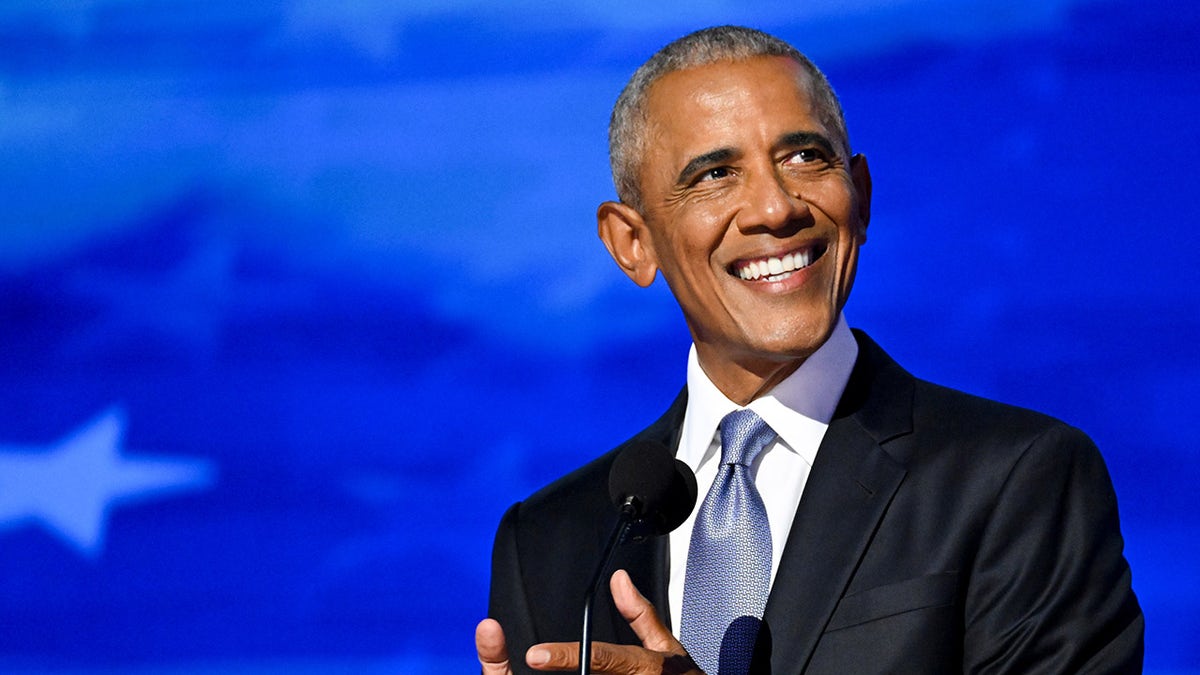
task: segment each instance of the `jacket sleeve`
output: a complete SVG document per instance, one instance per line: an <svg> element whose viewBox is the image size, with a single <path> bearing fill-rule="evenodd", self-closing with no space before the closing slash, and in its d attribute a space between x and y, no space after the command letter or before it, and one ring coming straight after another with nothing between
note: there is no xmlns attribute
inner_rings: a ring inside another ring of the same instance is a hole
<svg viewBox="0 0 1200 675"><path fill-rule="evenodd" d="M1142 668L1144 619L1131 585L1131 573L1123 553L1116 501L1109 474L1095 445L1080 431L1060 424L1037 437L1014 463L990 515L967 584L964 612L964 671L972 673L1140 673Z"/></svg>
<svg viewBox="0 0 1200 675"><path fill-rule="evenodd" d="M498 527L493 548L490 594L488 615L500 623L504 631L511 666L515 674L533 673L525 664L525 651L538 641L529 605L521 567L520 553L517 538L517 524L521 505L520 501L510 507L503 516Z"/></svg>

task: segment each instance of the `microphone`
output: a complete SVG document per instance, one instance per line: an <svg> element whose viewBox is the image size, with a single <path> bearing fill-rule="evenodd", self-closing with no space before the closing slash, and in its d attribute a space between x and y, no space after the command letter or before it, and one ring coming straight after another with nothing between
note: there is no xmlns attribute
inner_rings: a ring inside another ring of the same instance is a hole
<svg viewBox="0 0 1200 675"><path fill-rule="evenodd" d="M614 505L622 512L629 511L634 526L638 527L637 538L667 534L683 523L693 509L697 496L697 488L695 476L685 463L673 457L664 445L647 442L636 442L618 455L611 468L609 478L609 495Z"/></svg>
<svg viewBox="0 0 1200 675"><path fill-rule="evenodd" d="M697 486L694 474L684 462L674 458L666 447L660 444L642 441L632 443L615 458L609 474L609 494L619 513L619 518L588 587L584 603L580 648L580 675L588 675L591 653L591 612L593 601L618 546L629 536L638 539L667 534L684 522L694 507L697 496Z"/></svg>

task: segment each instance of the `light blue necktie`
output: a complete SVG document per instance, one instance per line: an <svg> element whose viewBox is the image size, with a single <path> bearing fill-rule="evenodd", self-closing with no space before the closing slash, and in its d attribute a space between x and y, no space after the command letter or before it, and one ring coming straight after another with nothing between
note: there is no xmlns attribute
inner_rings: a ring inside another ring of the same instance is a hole
<svg viewBox="0 0 1200 675"><path fill-rule="evenodd" d="M708 675L744 675L748 671L754 644L769 591L772 551L771 535L764 505L750 473L750 466L758 455L777 435L755 412L740 410L729 414L720 423L722 454L720 468L696 518L688 553L681 621L681 640L691 656Z"/></svg>

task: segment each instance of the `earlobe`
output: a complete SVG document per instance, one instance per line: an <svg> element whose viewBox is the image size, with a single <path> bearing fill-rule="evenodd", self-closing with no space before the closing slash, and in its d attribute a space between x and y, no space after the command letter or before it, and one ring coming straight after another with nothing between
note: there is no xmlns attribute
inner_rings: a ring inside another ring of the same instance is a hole
<svg viewBox="0 0 1200 675"><path fill-rule="evenodd" d="M597 209L598 234L611 256L621 269L639 286L648 287L654 280L658 270L652 243L644 220L639 212L628 205L620 202L607 201L601 204Z"/></svg>
<svg viewBox="0 0 1200 675"><path fill-rule="evenodd" d="M857 216L859 224L859 243L865 243L870 216L872 184L866 155L856 154L851 159L851 175L856 194L856 200Z"/></svg>

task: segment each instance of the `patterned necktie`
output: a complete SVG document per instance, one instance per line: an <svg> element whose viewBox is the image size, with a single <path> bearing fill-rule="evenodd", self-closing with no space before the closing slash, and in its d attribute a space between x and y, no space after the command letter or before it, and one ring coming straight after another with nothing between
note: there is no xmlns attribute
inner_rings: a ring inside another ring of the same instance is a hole
<svg viewBox="0 0 1200 675"><path fill-rule="evenodd" d="M697 516L691 538L686 571L681 623L681 640L696 663L709 675L744 675L748 670L755 640L769 591L772 551L771 536L765 507L748 468L758 455L777 435L754 411L740 410L729 414L720 423L722 454L720 468Z"/></svg>

